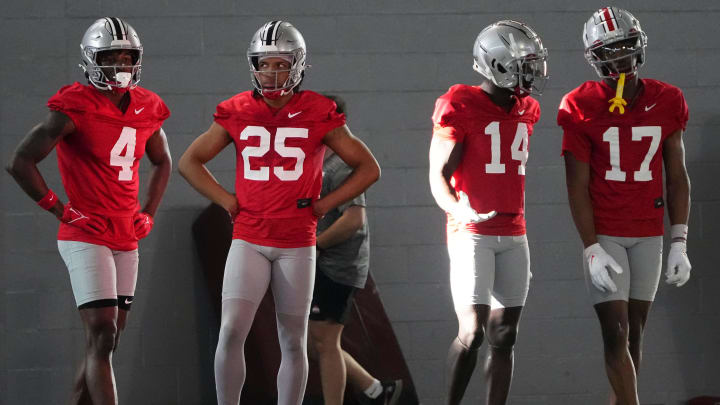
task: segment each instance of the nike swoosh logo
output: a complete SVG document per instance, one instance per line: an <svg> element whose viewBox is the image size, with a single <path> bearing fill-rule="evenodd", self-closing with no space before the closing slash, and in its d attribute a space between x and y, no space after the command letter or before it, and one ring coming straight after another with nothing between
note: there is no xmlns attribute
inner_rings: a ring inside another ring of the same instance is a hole
<svg viewBox="0 0 720 405"><path fill-rule="evenodd" d="M645 109L646 112L652 109L657 103L653 104L649 106L646 106Z"/></svg>
<svg viewBox="0 0 720 405"><path fill-rule="evenodd" d="M129 305L134 301L128 298L126 298L124 302L126 306L127 305Z"/></svg>
<svg viewBox="0 0 720 405"><path fill-rule="evenodd" d="M523 115L525 111L526 110L520 110L522 111L518 111L518 115Z"/></svg>
<svg viewBox="0 0 720 405"><path fill-rule="evenodd" d="M292 118L300 114L303 111L298 111L300 112L292 113L288 113L288 118Z"/></svg>
<svg viewBox="0 0 720 405"><path fill-rule="evenodd" d="M143 107L139 109L135 109L134 111L136 115L140 113L144 110L145 107Z"/></svg>

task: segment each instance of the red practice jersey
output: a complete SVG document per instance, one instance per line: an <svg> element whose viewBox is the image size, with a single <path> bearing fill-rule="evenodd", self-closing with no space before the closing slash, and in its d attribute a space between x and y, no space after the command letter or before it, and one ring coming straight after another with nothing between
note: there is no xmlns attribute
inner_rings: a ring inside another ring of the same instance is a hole
<svg viewBox="0 0 720 405"><path fill-rule="evenodd" d="M260 97L254 97L252 91L246 91L220 103L214 116L217 123L227 130L234 142L237 156L235 189L240 211L234 219L233 238L265 246L288 248L311 246L315 244L316 225L317 219L312 212L312 203L319 198L322 182L322 170L324 151L323 137L331 130L345 124L345 115L336 113L336 105L332 100L311 91L302 91L295 94L287 104L278 110L272 108Z"/></svg>
<svg viewBox="0 0 720 405"><path fill-rule="evenodd" d="M678 88L656 80L641 79L643 87L632 106L626 107L624 114L609 111L609 100L615 96L615 90L603 82L589 81L564 96L559 109L557 121L564 131L562 149L563 153L570 152L578 160L590 164L590 180L589 189L593 207L596 233L624 237L641 237L662 235L664 209L662 175L663 143L667 137L679 130L684 130L688 119L688 109L682 93Z"/></svg>
<svg viewBox="0 0 720 405"><path fill-rule="evenodd" d="M539 102L530 97L518 98L510 112L496 105L481 88L459 84L451 87L447 93L438 98L432 118L434 125L434 136L463 144L463 153L459 164L450 181L456 192L463 191L468 195L471 207L480 213L497 211L498 215L487 221L474 224L460 224L448 214L448 233L462 230L477 234L494 235L525 235L524 201L525 167L529 151L529 138L533 131L533 125L539 120L540 114Z"/></svg>
<svg viewBox="0 0 720 405"><path fill-rule="evenodd" d="M48 109L61 112L69 117L75 125L75 131L61 139L56 148L59 168L66 193L73 206L85 214L100 217L107 221L108 229L104 235L91 235L76 227L64 223L60 225L58 239L84 242L102 245L119 250L132 250L137 248L137 239L135 235L132 217L139 210L138 195L139 186L138 171L139 162L145 152L145 144L149 137L161 128L163 121L169 117L169 110L159 96L149 90L139 87L130 90L130 104L124 113L94 87L76 82L59 90L48 102Z"/></svg>

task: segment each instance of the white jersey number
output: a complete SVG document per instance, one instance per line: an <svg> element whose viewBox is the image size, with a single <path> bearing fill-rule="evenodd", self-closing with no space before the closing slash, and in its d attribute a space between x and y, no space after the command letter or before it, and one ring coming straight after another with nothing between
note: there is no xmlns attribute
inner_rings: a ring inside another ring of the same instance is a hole
<svg viewBox="0 0 720 405"><path fill-rule="evenodd" d="M639 170L633 172L633 177L634 181L649 181L653 180L650 164L658 150L662 134L660 126L648 126L644 127L632 127L632 141L639 141L646 137L651 137L651 142L649 148L643 161L640 166ZM620 169L619 127L609 127L603 134L603 141L609 142L609 152L611 169L606 171L605 176L605 180L620 181L626 181L626 173Z"/></svg>
<svg viewBox="0 0 720 405"><path fill-rule="evenodd" d="M501 148L500 123L496 121L487 125L485 129L485 134L491 136L491 162L485 165L486 173L499 174L505 173L505 164L500 162ZM515 136L510 148L512 159L519 161L518 172L519 175L525 175L525 166L529 156L528 147L528 139L529 137L527 125L521 121L518 125Z"/></svg>
<svg viewBox="0 0 720 405"><path fill-rule="evenodd" d="M116 143L113 147L110 153L110 166L120 166L121 169L118 175L118 181L131 181L133 177L132 167L135 159L134 155L136 143L136 129L129 127L123 127L120 135ZM121 156L121 154L125 149L125 154Z"/></svg>
<svg viewBox="0 0 720 405"><path fill-rule="evenodd" d="M276 177L282 181L296 181L301 177L303 170L303 163L306 155L300 147L289 147L285 145L286 138L308 138L308 129L304 128L277 128L274 145L274 149L280 156L288 158L295 158L296 162L295 167L291 170L287 170L281 166L273 167L273 172ZM240 133L240 140L246 140L252 137L260 137L260 144L257 146L246 146L242 151L244 170L244 177L249 180L262 181L269 181L270 167L261 167L257 169L251 169L249 157L261 157L268 153L270 149L271 134L266 128L258 126L248 126Z"/></svg>

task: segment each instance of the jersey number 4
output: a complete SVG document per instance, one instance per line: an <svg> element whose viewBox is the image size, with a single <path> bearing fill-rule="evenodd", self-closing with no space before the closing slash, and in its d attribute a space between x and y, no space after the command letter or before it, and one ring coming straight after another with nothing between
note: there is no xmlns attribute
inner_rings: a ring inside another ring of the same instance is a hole
<svg viewBox="0 0 720 405"><path fill-rule="evenodd" d="M491 136L491 162L485 165L486 173L501 174L505 173L505 163L500 163L501 149L500 122L494 121L485 127L485 134ZM518 172L519 175L525 175L525 166L529 155L528 148L528 139L529 137L527 125L521 121L518 125L514 139L511 145L511 156L513 160L519 161Z"/></svg>
<svg viewBox="0 0 720 405"><path fill-rule="evenodd" d="M131 181L133 178L133 172L132 167L136 156L134 156L136 143L136 129L129 127L123 127L120 136L113 147L110 153L110 165L122 167L117 177L119 181ZM125 151L124 155L121 154Z"/></svg>
<svg viewBox="0 0 720 405"><path fill-rule="evenodd" d="M288 158L295 158L296 162L293 170L287 170L282 166L277 166L273 167L273 172L276 177L282 181L295 181L299 179L303 172L303 163L305 158L305 154L301 148L284 146L287 138L308 138L308 128L294 128L282 127L277 129L274 144L274 149L281 157ZM247 146L243 148L242 153L244 168L244 177L249 180L264 181L269 181L270 168L266 166L255 169L251 169L249 158L254 157L261 157L268 153L270 149L271 134L266 128L259 126L247 126L240 134L239 139L246 140L252 137L260 137L260 142L258 146Z"/></svg>
<svg viewBox="0 0 720 405"><path fill-rule="evenodd" d="M645 127L632 127L632 141L639 141L646 137L651 137L651 142L645 157L640 166L639 170L633 172L634 181L648 181L652 180L652 173L650 169L650 164L658 149L661 138L661 126L647 126ZM605 176L605 180L620 181L626 181L626 173L620 169L620 156L619 133L618 127L609 127L603 134L603 141L609 142L609 152L611 169L606 171Z"/></svg>

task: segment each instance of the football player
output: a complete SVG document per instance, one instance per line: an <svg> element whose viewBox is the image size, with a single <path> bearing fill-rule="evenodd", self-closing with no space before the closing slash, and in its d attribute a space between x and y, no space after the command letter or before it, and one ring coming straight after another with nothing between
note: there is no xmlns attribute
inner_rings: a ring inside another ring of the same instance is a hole
<svg viewBox="0 0 720 405"><path fill-rule="evenodd" d="M215 359L216 392L219 405L238 404L245 376L244 343L261 300L270 285L274 297L282 359L277 379L278 405L301 404L307 379L307 326L314 281L316 230L317 220L332 209L353 199L379 178L380 169L374 157L364 144L352 135L346 125L344 115L336 113L333 101L312 91L299 91L306 67L307 49L301 33L287 21L270 21L258 29L251 40L247 55L254 90L243 92L219 104L211 127L191 144L179 162L180 172L199 192L226 209L234 222L233 240L226 264L223 282L221 328ZM353 168L353 172L343 185L319 200L325 144ZM232 142L237 156L235 195L223 189L204 165Z"/></svg>
<svg viewBox="0 0 720 405"><path fill-rule="evenodd" d="M586 58L602 80L587 82L564 96L556 119L564 131L562 149L566 166L566 177L570 207L575 224L584 246L584 274L602 330L606 371L613 390L611 404L638 404L636 376L641 360L643 334L648 314L656 293L661 271L664 204L662 171L665 166L667 200L672 240L667 262L667 283L681 286L689 280L691 266L686 253L687 224L690 206L690 185L684 162L683 134L688 118L688 110L682 92L674 86L652 79L640 79L638 69L644 63L647 38L637 19L628 11L614 7L606 7L595 12L584 25L583 36Z"/></svg>
<svg viewBox="0 0 720 405"><path fill-rule="evenodd" d="M448 355L448 404L459 404L475 367L478 349L486 337L489 349L485 368L488 404L505 404L513 372L513 351L522 310L527 296L531 274L524 210L524 183L530 136L540 116L539 103L529 94L540 94L547 79L546 63L547 51L535 31L523 23L504 19L487 27L477 36L474 47L474 69L484 77L479 86L457 84L437 100L433 117L434 129L429 156L429 177L432 193L437 203L447 214L447 241L450 260L450 285L459 327L458 334L451 344Z"/></svg>
<svg viewBox="0 0 720 405"><path fill-rule="evenodd" d="M117 396L111 358L121 332L125 326L134 294L138 268L138 240L146 237L153 227L153 219L167 185L171 170L171 159L162 123L169 115L169 110L158 95L139 86L143 48L136 31L122 19L108 17L96 20L86 31L81 43L81 63L89 84L75 83L60 89L48 102L49 114L27 134L15 151L8 169L25 192L43 208L55 215L59 220L58 249L69 271L73 292L86 333L86 353L76 378L74 403L117 404ZM59 168L68 201L64 204L47 185L36 165L56 147ZM138 199L139 182L138 163L146 152L152 166L147 197L141 209Z"/></svg>

